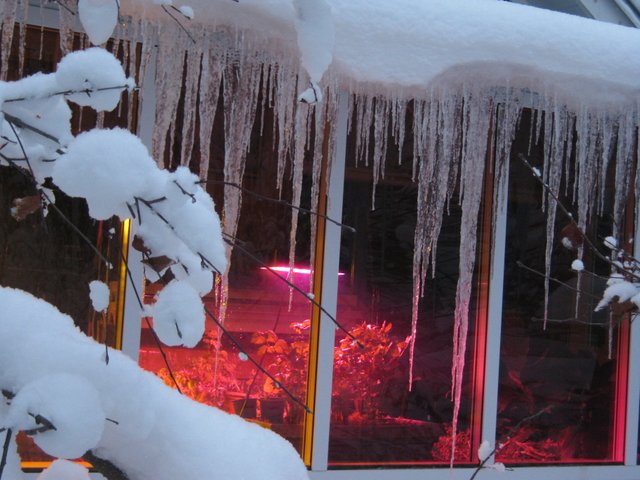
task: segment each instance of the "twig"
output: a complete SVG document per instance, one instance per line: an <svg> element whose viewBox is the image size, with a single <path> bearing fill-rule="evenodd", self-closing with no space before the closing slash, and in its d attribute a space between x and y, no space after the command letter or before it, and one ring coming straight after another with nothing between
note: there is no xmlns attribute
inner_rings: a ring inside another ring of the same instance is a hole
<svg viewBox="0 0 640 480"><path fill-rule="evenodd" d="M269 267L257 257L239 244L236 237L234 238L223 232L223 240L229 245L242 251L243 253L263 267L272 274L284 282L291 288L303 295L308 301L318 308L334 323L337 328L341 330L350 338L355 341L358 347L364 350L364 346L357 338L335 319L321 304L311 297L299 287L285 278Z"/></svg>
<svg viewBox="0 0 640 480"><path fill-rule="evenodd" d="M294 205L291 203L281 199L277 199L263 195L243 187L236 183L223 181L212 181L211 184L220 184L236 188L257 198L274 203L280 204L299 211L306 214L314 215L320 218L322 218L351 233L356 233L357 231L354 227L341 223L330 217L320 213L298 206ZM204 182L197 182L199 183L205 183Z"/></svg>
<svg viewBox="0 0 640 480"><path fill-rule="evenodd" d="M620 269L620 266L615 263L608 257L602 254L596 247L587 235L579 227L571 212L566 208L557 195L554 194L546 183L542 180L540 176L522 153L517 156L532 172L543 188L554 200L563 213L567 216L572 224L577 230L586 244L594 254L598 258L616 269ZM637 281L640 281L640 276L630 271L625 270L625 272Z"/></svg>
<svg viewBox="0 0 640 480"><path fill-rule="evenodd" d="M25 122L19 118L2 111L4 118L8 121L10 125L15 126L29 130L53 142L62 147L62 145L57 137L29 124ZM57 150L57 153L65 153L61 150Z"/></svg>
<svg viewBox="0 0 640 480"><path fill-rule="evenodd" d="M160 6L162 7L162 9L166 12L168 16L174 20L185 33L191 41L195 44L197 43L193 37L189 32L171 12L164 4ZM189 18L187 17L185 16L185 18Z"/></svg>
<svg viewBox="0 0 640 480"><path fill-rule="evenodd" d="M545 319L537 317L532 317L531 320L535 322L545 322L562 324L563 323L572 323L593 326L599 326L603 327L608 325L612 322L607 321L602 323L583 320L577 319L579 318L551 319L549 318L545 320Z"/></svg>
<svg viewBox="0 0 640 480"><path fill-rule="evenodd" d="M16 130L13 122L9 118L5 113L5 118L6 118L13 133L17 140L21 150L24 156L24 160L26 161L31 176L35 178L35 176L30 162L24 146Z"/></svg>
<svg viewBox="0 0 640 480"><path fill-rule="evenodd" d="M54 0L57 4L69 12L70 14L75 16L76 14L76 12L74 11L64 3L60 0Z"/></svg>
<svg viewBox="0 0 640 480"><path fill-rule="evenodd" d="M145 323L150 331L166 367L170 377L179 393L183 393L175 377L169 362L168 358L165 353L160 340L152 326L147 316L144 316ZM121 252L121 260L125 266L126 272L135 295L138 304L141 310L144 310L144 305L128 264L123 254Z"/></svg>
<svg viewBox="0 0 640 480"><path fill-rule="evenodd" d="M138 197L135 197L137 211L138 213L138 220L141 224L141 217L139 205L141 203L145 206L174 232L186 245L187 243L182 240L174 226L159 212L153 207L153 204L166 200L166 197L161 197L157 199L149 201ZM204 264L210 266L212 270L222 276L222 273L209 259L200 252L195 252ZM129 208L131 212L131 207L129 207ZM186 269L186 266L182 265Z"/></svg>
<svg viewBox="0 0 640 480"><path fill-rule="evenodd" d="M42 433L53 430L56 431L57 429L53 423L45 417L39 414L35 414L29 413L30 416L35 419L36 424L41 426L32 429L28 429L24 430L24 433L30 436L33 436L37 434Z"/></svg>
<svg viewBox="0 0 640 480"><path fill-rule="evenodd" d="M132 90L134 91L139 89L139 87L130 88L129 85L119 85L121 86L116 86L93 88L78 89L78 90L71 89L63 91L52 92L44 96L38 96L28 97L30 96L10 98L3 100L3 103L9 103L35 100L63 95L64 96L76 94L85 94L90 97L92 93L115 90Z"/></svg>
<svg viewBox="0 0 640 480"><path fill-rule="evenodd" d="M111 462L96 456L92 451L88 451L83 455L83 459L87 461L100 473L109 480L129 480L126 474Z"/></svg>
<svg viewBox="0 0 640 480"><path fill-rule="evenodd" d="M228 337L232 344L248 357L248 358L259 370L273 381L275 385L279 388L290 398L304 409L307 413L311 414L313 413L305 403L299 399L293 394L283 385L258 362L249 355L247 353L232 335L228 331L219 320L211 312L205 305L204 309L207 315L213 320L223 333Z"/></svg>
<svg viewBox="0 0 640 480"><path fill-rule="evenodd" d="M573 291L574 291L598 301L601 299L597 296L584 291L570 285L560 280L553 277L547 275L532 268L527 266L520 261L516 261L516 265L521 268L544 278L548 278L549 280L561 285Z"/></svg>
<svg viewBox="0 0 640 480"><path fill-rule="evenodd" d="M12 435L12 430L8 427L5 434L5 438L3 448L2 457L0 461L0 479L2 478L3 472L5 467L7 463L8 452Z"/></svg>
<svg viewBox="0 0 640 480"><path fill-rule="evenodd" d="M492 450L479 464L474 471L472 475L469 480L474 480L477 475L480 471L486 465L487 461L491 458L505 446L517 432L522 425L527 422L532 420L546 412L552 408L552 406L548 405L536 413L522 419L518 422L511 428L509 433L502 442L497 442Z"/></svg>

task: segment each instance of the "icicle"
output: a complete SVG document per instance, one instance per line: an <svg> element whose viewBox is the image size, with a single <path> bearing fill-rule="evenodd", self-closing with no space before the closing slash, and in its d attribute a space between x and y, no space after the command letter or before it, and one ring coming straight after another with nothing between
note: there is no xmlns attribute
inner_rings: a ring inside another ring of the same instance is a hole
<svg viewBox="0 0 640 480"><path fill-rule="evenodd" d="M199 89L199 133L200 155L199 175L202 181L206 181L208 177L210 158L210 147L215 116L217 108L220 88L220 83L222 76L222 65L220 57L212 48L203 54L202 65Z"/></svg>
<svg viewBox="0 0 640 480"><path fill-rule="evenodd" d="M183 82L183 86L185 90L184 100L182 132L181 133L181 151L180 164L186 167L190 165L194 142L195 132L196 114L198 106L198 86L201 73L201 62L203 54L201 50L193 47L187 52L187 61L186 76Z"/></svg>
<svg viewBox="0 0 640 480"><path fill-rule="evenodd" d="M477 91L465 94L464 102L463 129L465 133L460 168L460 189L462 193L462 208L459 271L459 276L456 291L456 301L454 325L452 368L452 397L454 404L452 427L452 446L451 465L453 465L462 390L468 329L468 318L475 264L478 220L484 182L484 175L487 147L487 139L492 116L492 107L486 96Z"/></svg>
<svg viewBox="0 0 640 480"><path fill-rule="evenodd" d="M18 76L21 79L24 75L25 53L27 27L28 21L29 2L25 0L21 0L22 6L22 17L19 26L19 34L18 53L19 57Z"/></svg>
<svg viewBox="0 0 640 480"><path fill-rule="evenodd" d="M611 118L606 115L602 116L600 131L601 137L600 146L600 153L602 157L601 162L602 164L600 180L600 188L598 194L599 200L598 215L603 215L604 211L604 204L607 174L609 164L611 156L610 150L613 139L613 128Z"/></svg>
<svg viewBox="0 0 640 480"><path fill-rule="evenodd" d="M396 99L393 105L393 120L392 129L395 140L398 147L398 164L402 165L402 156L405 138L406 118L407 101L405 100Z"/></svg>
<svg viewBox="0 0 640 480"><path fill-rule="evenodd" d="M637 127L634 124L632 114L629 113L619 119L616 162L615 177L615 186L616 184L614 203L614 225L613 236L618 239L621 234L620 227L625 209L629 188L628 180L631 176L631 174L634 164L633 151L634 143L638 141L634 137L634 131Z"/></svg>
<svg viewBox="0 0 640 480"><path fill-rule="evenodd" d="M356 152L357 162L364 160L364 165L369 167L369 147L371 139L371 129L373 118L375 97L371 96L358 95L355 99L358 99L357 107L359 123L358 123Z"/></svg>
<svg viewBox="0 0 640 480"><path fill-rule="evenodd" d="M313 108L306 104L298 103L295 118L295 139L292 172L292 183L291 181L292 193L291 204L295 207L299 207L301 199L303 175L303 170L306 146L308 137L308 124L310 117L309 109ZM299 210L296 208L291 208L291 222L289 238L289 281L294 283L294 270ZM292 306L294 289L289 287L289 312Z"/></svg>
<svg viewBox="0 0 640 480"><path fill-rule="evenodd" d="M225 149L224 182L241 185L244 174L247 153L250 143L251 134L255 119L262 69L262 65L252 59L243 59L237 64L233 63L226 66L223 72L224 90L224 117ZM241 190L225 184L224 191L223 233L227 236L235 239L242 200ZM219 321L223 323L226 315L226 309L228 294L228 275L233 247L227 245L227 268L222 281Z"/></svg>
<svg viewBox="0 0 640 480"><path fill-rule="evenodd" d="M137 84L139 88L137 92L138 94L138 105L141 106L144 104L144 83L146 72L151 60L154 51L157 52L157 48L154 46L157 42L157 31L147 22L135 23L133 38L141 38L141 47L140 62L137 74ZM137 118L133 116L134 108L129 109L128 127L132 132L134 124L137 124L138 132L141 127L141 122L137 122ZM155 156L156 162L162 161Z"/></svg>
<svg viewBox="0 0 640 480"><path fill-rule="evenodd" d="M546 186L543 190L543 207L546 211L547 218L546 227L545 262L544 299L544 311L543 330L547 325L550 288L549 281L551 273L551 261L555 230L555 224L557 209L557 203L555 199L559 195L562 178L562 169L565 156L565 140L567 133L567 112L563 109L557 107L554 100L553 106L547 103L547 109L544 113L545 117L545 129L544 133L545 139L543 181Z"/></svg>
<svg viewBox="0 0 640 480"><path fill-rule="evenodd" d="M314 122L315 127L313 151L312 181L310 197L311 201L310 205L310 209L317 212L319 208L320 195L321 185L320 187L323 158L323 146L325 138L326 112L331 104L331 100L335 100L332 95L326 95L323 104L317 106L314 111L315 115ZM311 215L310 218L310 265L315 265L317 220L316 215ZM309 292L313 291L313 275L309 275Z"/></svg>
<svg viewBox="0 0 640 480"><path fill-rule="evenodd" d="M372 209L375 209L375 200L376 188L380 178L384 178L385 165L387 150L389 104L387 100L381 97L377 97L375 102L373 123L374 121L374 129L373 140L374 144L373 161L373 176L372 201Z"/></svg>
<svg viewBox="0 0 640 480"><path fill-rule="evenodd" d="M292 70L283 68L280 65L277 70L276 81L273 86L275 99L274 108L274 114L276 118L278 127L278 158L277 189L281 191L287 163L293 148L294 142L294 134L292 126L295 122L296 102L299 76L293 74Z"/></svg>
<svg viewBox="0 0 640 480"><path fill-rule="evenodd" d="M76 17L75 12L71 11L65 4L59 4L59 35L60 49L63 56L72 51L75 33L74 29L76 22Z"/></svg>
<svg viewBox="0 0 640 480"><path fill-rule="evenodd" d="M504 184L508 176L511 154L511 148L515 137L516 127L519 122L522 111L519 106L511 102L506 102L497 106L496 131L496 157L494 179L494 205L502 205L498 198L501 193L500 186ZM492 231L495 235L497 225L498 215L494 214L492 220Z"/></svg>
<svg viewBox="0 0 640 480"><path fill-rule="evenodd" d="M460 151L449 142L457 142L459 138L452 127L459 123L461 102L457 96L447 96L439 102L429 106L424 102L416 102L414 106L414 156L419 156L419 162L414 157L414 163L419 163L416 229L414 236L413 282L412 320L409 359L409 388L412 389L415 346L417 330L419 300L423 293L427 271L432 265L432 275L435 275L437 241L440 232L445 203L451 194L451 177L456 175L460 156L449 154ZM415 148L418 141L424 146ZM420 150L426 147L427 155ZM432 123L431 129L427 128L428 122Z"/></svg>
<svg viewBox="0 0 640 480"><path fill-rule="evenodd" d="M173 140L176 115L183 77L184 55L184 50L175 44L177 40L175 29L160 25L156 61L156 111L152 142L153 146L153 154L156 161L162 168L164 164L165 152L167 148L167 137L169 137L169 143L168 148L170 152ZM172 52L170 55L164 52Z"/></svg>
<svg viewBox="0 0 640 480"><path fill-rule="evenodd" d="M7 80L8 66L14 32L14 26L16 19L17 0L4 0L3 4L2 29L1 45L2 59L0 70L0 79Z"/></svg>

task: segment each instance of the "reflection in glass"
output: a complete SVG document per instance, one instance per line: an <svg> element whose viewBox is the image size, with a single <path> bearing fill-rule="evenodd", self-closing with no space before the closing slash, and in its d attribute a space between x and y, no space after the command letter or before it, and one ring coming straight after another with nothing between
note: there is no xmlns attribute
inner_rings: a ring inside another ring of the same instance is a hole
<svg viewBox="0 0 640 480"><path fill-rule="evenodd" d="M340 264L345 275L339 278L338 320L365 345L362 350L338 331L334 355L334 376L329 453L330 466L398 464L449 464L451 456L451 427L453 408L450 392L453 324L459 255L460 212L453 203L444 219L438 246L438 258L433 279L428 275L424 298L420 301L413 384L409 386L409 349L413 288L412 269L416 215L417 186L411 181L410 165L396 166L387 165L386 179L376 187L375 208L371 207L372 189L371 168L347 168L343 221L356 228L357 233L350 237L343 233ZM473 406L472 376L475 354L473 346L476 332L477 303L474 299L470 311L469 346L456 445L456 464L471 463L473 454L471 425Z"/></svg>
<svg viewBox="0 0 640 480"><path fill-rule="evenodd" d="M503 307L500 378L498 412L498 442L505 441L497 456L500 461L512 463L609 462L622 460L621 440L625 398L617 379L623 382L624 357L620 350L628 325L623 318L608 317L608 311L594 312L605 285L608 266L599 261L585 248L584 269L606 276L602 277L583 274L580 283L570 267L576 253L562 245L562 237L566 236L568 219L559 212L556 221L551 277L557 280L549 283L548 318L544 320L544 297L545 245L546 215L541 208L542 191L539 183L515 155L527 149L530 117L525 114L515 145L510 175ZM611 221L593 217L586 234L595 240L611 234ZM539 148L533 148L532 162L541 157ZM570 198L563 198L564 205L570 206Z"/></svg>

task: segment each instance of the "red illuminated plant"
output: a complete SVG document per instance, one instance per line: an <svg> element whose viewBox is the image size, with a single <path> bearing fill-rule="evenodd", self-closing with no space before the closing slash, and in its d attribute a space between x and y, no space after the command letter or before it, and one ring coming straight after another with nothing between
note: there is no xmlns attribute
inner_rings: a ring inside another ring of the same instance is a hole
<svg viewBox="0 0 640 480"><path fill-rule="evenodd" d="M408 347L409 337L402 340L396 340L391 336L392 323L384 322L380 325L374 325L363 322L350 329L350 333L361 341L364 348L359 347L350 337L345 336L335 348L334 357L334 396L339 398L340 403L352 402L356 411L350 417L351 421L363 420L367 418L375 418L381 415L380 399L386 391L390 380L398 374L401 359Z"/></svg>

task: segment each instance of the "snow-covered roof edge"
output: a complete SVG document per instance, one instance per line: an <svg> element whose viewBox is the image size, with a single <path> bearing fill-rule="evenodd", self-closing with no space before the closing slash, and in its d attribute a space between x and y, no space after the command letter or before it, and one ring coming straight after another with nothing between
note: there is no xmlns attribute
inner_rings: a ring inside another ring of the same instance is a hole
<svg viewBox="0 0 640 480"><path fill-rule="evenodd" d="M640 100L640 30L512 3L489 0L434 0L429 2L370 0L327 0L332 16L336 43L330 46L333 58L328 75L352 93L384 94L393 97L421 97L434 85L480 81L493 86L526 88L592 105L625 106ZM192 26L207 32L221 26L233 28L238 42L252 41L276 60L296 55L296 15L292 0L247 0L237 3L226 0L196 0L190 2L196 13ZM123 2L123 12L135 16L146 16L149 10L141 0ZM318 45L325 41L323 29L315 32ZM154 21L168 22L167 18L155 16Z"/></svg>

